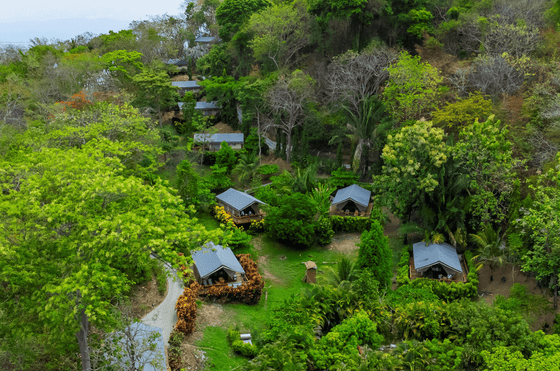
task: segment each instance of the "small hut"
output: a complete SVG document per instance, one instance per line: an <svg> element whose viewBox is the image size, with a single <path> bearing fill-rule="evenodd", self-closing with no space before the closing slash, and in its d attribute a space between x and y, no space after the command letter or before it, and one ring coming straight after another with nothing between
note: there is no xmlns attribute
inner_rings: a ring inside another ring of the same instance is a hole
<svg viewBox="0 0 560 371"><path fill-rule="evenodd" d="M352 216L368 216L371 212L371 192L355 184L338 190L332 202L330 213L331 215Z"/></svg>
<svg viewBox="0 0 560 371"><path fill-rule="evenodd" d="M315 262L311 261L301 263L304 264L306 268L306 272L304 277L301 281L308 283L316 283L316 274L317 266Z"/></svg>
<svg viewBox="0 0 560 371"><path fill-rule="evenodd" d="M455 248L449 244L443 243L436 244L434 243L428 245L424 242L413 243L413 261L416 272L423 277L435 279L439 279L443 278L450 279L455 279L463 276L463 271L460 260Z"/></svg>
<svg viewBox="0 0 560 371"><path fill-rule="evenodd" d="M244 133L219 133L217 134L194 134L194 141L203 145L210 151L213 152L219 151L221 148L221 143L225 142L234 150L242 149L244 145Z"/></svg>
<svg viewBox="0 0 560 371"><path fill-rule="evenodd" d="M223 207L226 212L232 216L234 223L241 224L249 223L253 221L261 221L265 214L261 210L261 205L264 205L265 203L244 192L241 192L230 187L228 190L216 196L218 205Z"/></svg>
<svg viewBox="0 0 560 371"><path fill-rule="evenodd" d="M198 85L197 81L173 81L171 86L175 86L178 87L178 93L182 96L187 92L191 92L196 93L200 92L202 90L202 86Z"/></svg>
<svg viewBox="0 0 560 371"><path fill-rule="evenodd" d="M198 283L204 285L212 285L218 283L226 283L230 286L236 287L241 284L245 280L245 272L238 260L229 247L224 247L209 242L200 250L191 252L194 263L192 269L195 277Z"/></svg>

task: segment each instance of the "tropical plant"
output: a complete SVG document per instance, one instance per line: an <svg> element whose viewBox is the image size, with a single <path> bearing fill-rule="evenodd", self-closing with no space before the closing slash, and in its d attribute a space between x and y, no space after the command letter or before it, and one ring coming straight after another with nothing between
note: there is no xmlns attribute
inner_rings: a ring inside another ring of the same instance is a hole
<svg viewBox="0 0 560 371"><path fill-rule="evenodd" d="M259 159L254 152L248 152L242 155L241 154L239 161L233 170L233 174L237 175L240 182L246 182L253 178L258 172L260 167Z"/></svg>
<svg viewBox="0 0 560 371"><path fill-rule="evenodd" d="M375 96L371 96L360 103L360 111L356 116L351 110L347 109L349 122L346 126L350 132L349 137L356 147L352 164L352 169L362 176L365 176L369 165L370 151L379 149L380 139L386 131L392 127L393 123L391 116L387 114L385 104Z"/></svg>
<svg viewBox="0 0 560 371"><path fill-rule="evenodd" d="M330 196L333 191L333 189L328 186L324 184L318 184L316 188L312 189L310 196L317 208L317 219L320 220L323 218L328 216L330 207Z"/></svg>
<svg viewBox="0 0 560 371"><path fill-rule="evenodd" d="M327 276L327 282L332 285L336 287L340 286L344 282L351 282L357 279L358 275L358 269L355 262L344 255L338 263L335 270L330 266Z"/></svg>
<svg viewBox="0 0 560 371"><path fill-rule="evenodd" d="M477 270L481 269L484 263L489 263L492 271L494 270L495 266L499 266L503 265L505 258L504 249L505 251L505 241L504 236L501 232L501 226L497 231L489 224L483 225L483 229L476 234L470 234L469 237L472 242L478 246L478 254L473 257L473 261L477 262Z"/></svg>

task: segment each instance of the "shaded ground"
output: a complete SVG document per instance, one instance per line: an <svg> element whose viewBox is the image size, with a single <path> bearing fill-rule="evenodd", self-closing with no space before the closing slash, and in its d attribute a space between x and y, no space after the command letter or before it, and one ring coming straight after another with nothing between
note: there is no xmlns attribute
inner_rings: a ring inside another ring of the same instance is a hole
<svg viewBox="0 0 560 371"><path fill-rule="evenodd" d="M551 311L543 314L536 315L529 319L530 324L533 331L539 330L546 322L551 327L556 314L560 314L560 308L553 310L553 299L551 294L548 289L544 289L540 287L534 277L531 277L520 271L519 266L512 270L512 265L508 264L501 267L497 267L492 271L487 264L479 271L479 295L482 294L481 299L490 304L494 302L496 296L500 295L505 297L509 297L511 287L516 283L522 284L527 287L528 292L534 295L543 295L549 300ZM494 279L490 282L490 276Z"/></svg>
<svg viewBox="0 0 560 371"><path fill-rule="evenodd" d="M333 237L333 241L329 244L325 246L326 249L340 252L345 253L351 253L358 250L360 248L356 245L360 242L360 233L338 233Z"/></svg>
<svg viewBox="0 0 560 371"><path fill-rule="evenodd" d="M168 290L168 283L167 286L166 291L163 295L159 294L155 277L152 277L152 280L144 284L135 286L132 290L130 297L129 295L132 312L132 316L135 318L140 319L161 303L166 297Z"/></svg>

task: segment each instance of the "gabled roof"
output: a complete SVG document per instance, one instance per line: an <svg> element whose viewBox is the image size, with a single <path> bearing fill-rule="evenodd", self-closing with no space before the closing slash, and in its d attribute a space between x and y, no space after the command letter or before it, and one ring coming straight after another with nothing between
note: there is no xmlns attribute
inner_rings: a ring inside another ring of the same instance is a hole
<svg viewBox="0 0 560 371"><path fill-rule="evenodd" d="M457 272L462 272L460 261L455 248L448 244L444 243L427 245L423 242L420 242L413 244L413 252L415 269L417 270L431 266L435 264L441 264Z"/></svg>
<svg viewBox="0 0 560 371"><path fill-rule="evenodd" d="M172 86L176 86L180 88L201 88L200 84L199 86L197 82L198 81L173 81L172 84Z"/></svg>
<svg viewBox="0 0 560 371"><path fill-rule="evenodd" d="M241 265L229 247L224 248L220 245L216 245L209 241L201 250L191 252L195 264L200 275L203 279L213 273L223 268L236 272L245 274L245 272Z"/></svg>
<svg viewBox="0 0 560 371"><path fill-rule="evenodd" d="M337 204L351 200L365 207L367 207L369 203L371 192L355 184L348 187L339 190L334 198L332 203L333 205Z"/></svg>
<svg viewBox="0 0 560 371"><path fill-rule="evenodd" d="M215 39L216 41L216 37L208 37L204 36L206 37L199 37L195 39L195 42L202 43L209 43L214 41Z"/></svg>
<svg viewBox="0 0 560 371"><path fill-rule="evenodd" d="M241 211L252 204L256 202L261 204L265 204L265 203L246 193L230 188L221 194L216 196L217 199L229 205L238 211Z"/></svg>
<svg viewBox="0 0 560 371"><path fill-rule="evenodd" d="M217 102L212 101L214 102L197 102L195 108L196 109L200 110L213 109L218 109L222 108L217 104Z"/></svg>
<svg viewBox="0 0 560 371"><path fill-rule="evenodd" d="M221 134L194 134L194 139L196 142L219 143L225 142L230 143L244 143L244 137L243 133L231 133L227 134L223 133Z"/></svg>

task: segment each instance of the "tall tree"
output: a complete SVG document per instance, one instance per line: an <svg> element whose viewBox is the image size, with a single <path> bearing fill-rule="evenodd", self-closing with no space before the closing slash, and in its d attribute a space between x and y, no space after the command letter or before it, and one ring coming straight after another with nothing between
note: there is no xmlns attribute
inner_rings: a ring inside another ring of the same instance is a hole
<svg viewBox="0 0 560 371"><path fill-rule="evenodd" d="M271 3L267 0L224 0L217 9L216 14L216 20L220 26L219 35L222 40L227 42L231 40L235 34L239 31L245 22L250 18L252 14L271 5Z"/></svg>
<svg viewBox="0 0 560 371"><path fill-rule="evenodd" d="M355 171L363 177L368 172L370 154L372 150L377 150L380 143L380 137L388 130L392 127L393 123L391 116L387 115L385 104L374 96L370 97L361 103L359 115L355 115L349 109L349 120L347 127L350 132L349 137L356 146L352 166Z"/></svg>
<svg viewBox="0 0 560 371"><path fill-rule="evenodd" d="M117 158L106 157L96 140L78 149L48 149L19 156L12 162L1 160L0 186L3 190L0 196L0 290L1 332L12 338L23 337L27 334L48 332L50 341L67 346L69 354L75 352L78 341L82 370L90 370L90 358L88 344L88 329L91 325L109 332L116 323L111 309L115 298L122 296L139 277L140 272L148 266L151 254L156 254L162 259L175 265L182 263L188 267L190 258L179 258L177 248L187 251L196 248L210 237L202 227L186 215L181 200L160 183L148 187L139 178L122 176L124 168Z"/></svg>
<svg viewBox="0 0 560 371"><path fill-rule="evenodd" d="M514 222L522 227L522 233L530 238L532 247L524 257L523 270L536 273L537 279L549 283L549 287L554 291L554 306L557 307L558 289L560 278L560 175L559 169L554 169L541 176L537 184L531 187L535 193L533 204L529 208L525 209L522 218ZM557 155L557 160L560 160L560 155Z"/></svg>
<svg viewBox="0 0 560 371"><path fill-rule="evenodd" d="M273 120L269 120L267 127L277 127L286 137L286 158L289 163L292 149L292 133L294 128L302 125L306 112L306 106L314 99L315 91L314 92L315 82L310 76L299 70L295 70L289 77L282 76L268 92L268 101L272 111L275 116Z"/></svg>
<svg viewBox="0 0 560 371"><path fill-rule="evenodd" d="M303 3L299 2L279 4L266 8L252 15L248 23L248 28L253 34L253 38L250 44L256 60L264 58L271 60L274 64L276 69L280 69L296 61L298 52L309 44L311 40L311 21Z"/></svg>
<svg viewBox="0 0 560 371"><path fill-rule="evenodd" d="M147 106L152 108L159 113L158 114L160 126L162 127L162 109L175 104L179 99L176 87L172 86L166 73L164 72L154 72L146 70L141 73L133 77L133 81L137 89L137 95L134 104L138 106L145 107Z"/></svg>
<svg viewBox="0 0 560 371"><path fill-rule="evenodd" d="M376 280L383 286L389 286L392 276L392 252L389 246L387 237L383 233L383 229L377 219L372 220L370 231L362 232L359 248L360 246L357 264L361 268L372 272Z"/></svg>

